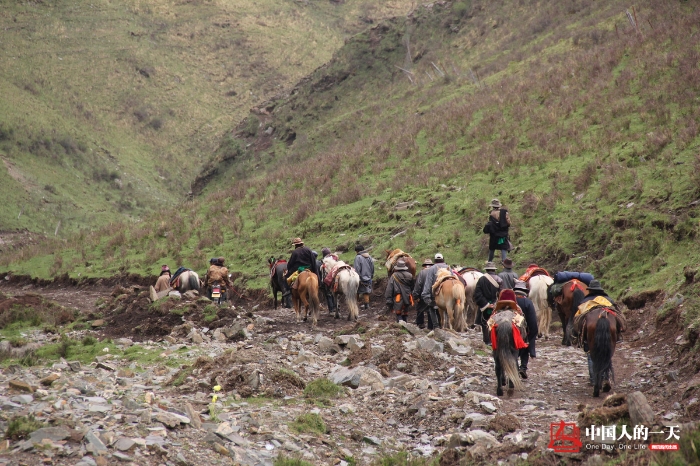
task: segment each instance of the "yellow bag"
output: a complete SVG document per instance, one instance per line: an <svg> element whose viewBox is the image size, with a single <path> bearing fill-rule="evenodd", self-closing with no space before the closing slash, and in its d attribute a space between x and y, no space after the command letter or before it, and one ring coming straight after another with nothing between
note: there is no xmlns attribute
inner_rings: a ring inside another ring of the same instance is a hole
<svg viewBox="0 0 700 466"><path fill-rule="evenodd" d="M292 285L295 282L299 275L299 271L297 269L288 279L287 277L287 281L288 285Z"/></svg>

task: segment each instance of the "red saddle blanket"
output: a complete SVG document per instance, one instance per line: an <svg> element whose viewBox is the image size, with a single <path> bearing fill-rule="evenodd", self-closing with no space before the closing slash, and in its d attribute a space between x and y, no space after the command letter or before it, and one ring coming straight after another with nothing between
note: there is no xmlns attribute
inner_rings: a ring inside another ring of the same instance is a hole
<svg viewBox="0 0 700 466"><path fill-rule="evenodd" d="M336 277L339 272L346 269L352 269L352 266L341 261L339 261L327 274L323 280L325 285L330 288L333 284Z"/></svg>
<svg viewBox="0 0 700 466"><path fill-rule="evenodd" d="M284 259L277 259L270 267L270 279L273 279L275 275L276 271L276 268L278 264L284 263L288 262Z"/></svg>
<svg viewBox="0 0 700 466"><path fill-rule="evenodd" d="M542 275L550 276L550 275L546 269L539 267L533 267L528 269L527 269L525 273L519 277L519 280L526 282L529 282L529 279L535 276Z"/></svg>
<svg viewBox="0 0 700 466"><path fill-rule="evenodd" d="M521 349L526 348L530 345L522 339L521 333L519 329L515 324L511 323L513 332L513 336L516 349ZM491 341L493 350L497 350L497 330L498 324L495 324L491 330Z"/></svg>

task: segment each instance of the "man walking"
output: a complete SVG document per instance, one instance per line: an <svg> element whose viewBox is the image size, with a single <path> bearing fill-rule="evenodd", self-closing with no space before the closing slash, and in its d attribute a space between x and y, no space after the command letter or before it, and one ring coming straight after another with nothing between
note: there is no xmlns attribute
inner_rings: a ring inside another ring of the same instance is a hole
<svg viewBox="0 0 700 466"><path fill-rule="evenodd" d="M517 303L524 315L527 327L527 336L523 336L528 343L528 347L519 350L520 365L519 372L522 379L528 379L527 373L528 363L530 357L535 358L536 356L535 345L538 332L538 326L536 313L533 302L528 297L529 291L525 282L517 280L514 285L514 289Z"/></svg>
<svg viewBox="0 0 700 466"><path fill-rule="evenodd" d="M421 329L425 328L425 314L429 313L428 306L422 299L421 295L429 269L434 265L432 259L426 258L422 264L422 268L416 278L415 284L412 295L416 304L417 315L416 318L416 325Z"/></svg>
<svg viewBox="0 0 700 466"><path fill-rule="evenodd" d="M372 291L372 283L374 272L374 265L373 260L362 245L358 244L355 246L356 256L354 262L354 267L360 278L360 285L358 289L358 301L364 310L368 310L369 308L370 295Z"/></svg>
<svg viewBox="0 0 700 466"><path fill-rule="evenodd" d="M436 311L437 307L434 303L434 298L432 288L436 280L438 271L444 268L448 268L448 265L444 261L444 257L440 252L434 255L435 260L435 264L429 268L425 278L425 282L421 294L421 299L428 306L429 318L428 329L441 328Z"/></svg>
<svg viewBox="0 0 700 466"><path fill-rule="evenodd" d="M488 327L487 322L493 312L498 296L502 281L500 277L496 274L496 265L492 262L487 262L484 269L485 273L477 282L474 293L474 299L478 308L476 321L477 325L481 325L482 329L484 343L490 345L491 341L490 333Z"/></svg>
<svg viewBox="0 0 700 466"><path fill-rule="evenodd" d="M490 206L490 211L488 223L484 226L483 233L490 235L489 242L489 251L488 262L494 261L495 250L500 250L502 261L506 259L508 251L510 247L509 238L509 228L511 224L510 218L508 210L504 208L498 199L492 199Z"/></svg>
<svg viewBox="0 0 700 466"><path fill-rule="evenodd" d="M414 277L409 271L403 259L399 259L395 264L392 275L389 277L385 294L386 303L389 311L393 311L396 315L396 321L402 320L406 323L409 309L413 304L412 291L414 283Z"/></svg>
<svg viewBox="0 0 700 466"><path fill-rule="evenodd" d="M502 281L501 290L506 289L514 289L515 281L518 280L518 275L512 270L513 262L510 258L506 258L503 263L504 270L498 274Z"/></svg>

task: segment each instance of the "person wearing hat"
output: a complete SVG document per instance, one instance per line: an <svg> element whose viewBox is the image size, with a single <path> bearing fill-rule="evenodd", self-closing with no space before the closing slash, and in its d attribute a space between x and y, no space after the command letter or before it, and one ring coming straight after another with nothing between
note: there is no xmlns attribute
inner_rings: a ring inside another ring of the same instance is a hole
<svg viewBox="0 0 700 466"><path fill-rule="evenodd" d="M502 284L502 280L496 273L496 267L494 263L489 260L484 267L485 274L476 282L474 296L474 300L478 308L476 319L476 324L482 326L483 339L484 343L490 345L491 343L491 338L487 323L495 307Z"/></svg>
<svg viewBox="0 0 700 466"><path fill-rule="evenodd" d="M501 289L513 289L515 282L519 277L512 269L513 265L513 261L509 258L503 259L503 264L504 270L498 274L502 281Z"/></svg>
<svg viewBox="0 0 700 466"><path fill-rule="evenodd" d="M433 266L434 264L430 258L426 258L422 264L422 268L416 277L413 292L413 297L417 312L416 321L416 325L421 329L425 328L425 315L427 311L429 313L428 307L425 302L421 299L421 295L429 268ZM432 329L432 324L430 324L430 325Z"/></svg>
<svg viewBox="0 0 700 466"><path fill-rule="evenodd" d="M224 266L225 260L224 256L210 259L210 266L205 276L203 283L208 296L211 300L211 288L213 284L218 283L226 289L230 289L232 286L229 276L229 270ZM223 299L226 300L226 295L224 291L223 295Z"/></svg>
<svg viewBox="0 0 700 466"><path fill-rule="evenodd" d="M305 246L303 241L299 238L295 238L292 242L294 249L287 263L287 270L285 278L289 278L294 273L298 271L302 271L307 269L318 275L319 271L317 262L311 249Z"/></svg>
<svg viewBox="0 0 700 466"><path fill-rule="evenodd" d="M171 273L168 265L162 265L160 275L154 287L156 294L169 288L170 288L170 283Z"/></svg>
<svg viewBox="0 0 700 466"><path fill-rule="evenodd" d="M501 259L505 260L507 256L507 252L510 248L509 237L509 229L511 222L508 210L504 207L498 199L492 199L490 206L490 211L488 223L483 227L483 234L490 234L489 243L489 249L488 262L494 261L495 250L501 250Z"/></svg>
<svg viewBox="0 0 700 466"><path fill-rule="evenodd" d="M394 267L392 275L389 277L385 294L387 310L392 311L396 314L396 321L402 320L406 322L408 315L408 310L414 303L412 295L412 289L414 285L414 277L409 271L403 259L398 259Z"/></svg>
<svg viewBox="0 0 700 466"><path fill-rule="evenodd" d="M535 346L538 333L538 325L536 311L532 302L528 297L529 291L527 285L524 281L516 280L514 284L514 289L517 303L524 315L527 327L527 335L525 339L528 344L528 348L519 349L520 366L519 371L520 376L524 379L528 379L527 372L529 357L536 358Z"/></svg>
<svg viewBox="0 0 700 466"><path fill-rule="evenodd" d="M421 298L426 304L428 306L429 316L428 329L441 328L441 327L437 313L437 307L434 302L434 298L432 288L437 278L437 274L440 269L448 268L441 253L435 253L434 260L435 264L429 268L425 278L425 282L421 294Z"/></svg>
<svg viewBox="0 0 700 466"><path fill-rule="evenodd" d="M369 308L370 295L372 291L372 283L374 272L374 261L362 245L358 244L355 247L356 256L354 260L354 268L360 277L360 285L358 289L358 301L363 309L368 310Z"/></svg>

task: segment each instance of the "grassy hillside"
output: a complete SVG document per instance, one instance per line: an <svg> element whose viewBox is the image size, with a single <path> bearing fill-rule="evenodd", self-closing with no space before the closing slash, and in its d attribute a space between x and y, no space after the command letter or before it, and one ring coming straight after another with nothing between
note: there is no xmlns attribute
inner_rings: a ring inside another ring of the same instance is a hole
<svg viewBox="0 0 700 466"><path fill-rule="evenodd" d="M131 1L80 0L72 2L5 2L0 12L1 43L0 68L0 187L6 196L0 211L0 221L4 229L24 228L47 233L70 231L126 218L135 219L157 208L175 205L187 196L192 179L219 144L222 135L244 117L252 105L279 92L330 59L345 39L375 20L409 10L409 1L396 0L377 6L368 1L318 2L228 0L175 2L168 0Z"/></svg>
<svg viewBox="0 0 700 466"><path fill-rule="evenodd" d="M204 193L186 206L130 228L117 225L69 241L60 252L48 243L34 255L24 251L9 259L12 269L42 275L62 273L97 275L127 270L148 274L159 262L183 263L202 270L211 254L223 254L251 287L265 287L265 257L288 253L290 237L303 236L314 249L324 245L349 252L358 240L375 251L398 246L420 257L442 252L450 263L481 265L486 257L487 238L481 234L489 199L499 197L513 213L513 257L521 267L533 260L552 268L592 270L618 297L653 288L689 293L686 310L691 321L699 313L694 289L685 289L684 269L693 270L700 259L697 249L700 159L698 153L700 72L697 40L700 11L690 2L641 2L626 15L628 5L622 2L556 2L542 7L527 3L508 5L473 1L417 8L409 17L386 21L347 41L330 62L300 82L289 94L257 106L245 122L224 137L212 161L201 173L196 187Z"/></svg>

